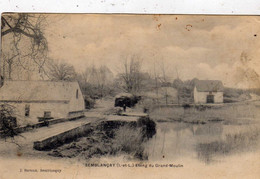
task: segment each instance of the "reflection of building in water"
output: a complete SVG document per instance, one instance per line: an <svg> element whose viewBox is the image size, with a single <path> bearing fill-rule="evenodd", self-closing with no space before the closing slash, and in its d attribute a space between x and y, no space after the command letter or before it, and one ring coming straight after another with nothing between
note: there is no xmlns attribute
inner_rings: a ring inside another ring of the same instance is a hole
<svg viewBox="0 0 260 179"><path fill-rule="evenodd" d="M194 103L200 104L201 103L223 103L223 94L224 88L222 82L217 80L197 80L196 82L195 80L194 95Z"/></svg>

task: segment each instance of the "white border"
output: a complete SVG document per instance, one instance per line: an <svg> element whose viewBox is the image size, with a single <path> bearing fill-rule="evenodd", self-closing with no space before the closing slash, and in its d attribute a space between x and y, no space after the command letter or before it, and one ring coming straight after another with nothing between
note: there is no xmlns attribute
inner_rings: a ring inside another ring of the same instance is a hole
<svg viewBox="0 0 260 179"><path fill-rule="evenodd" d="M46 12L51 13L116 13L126 13L149 14L209 14L246 15L260 15L260 0L0 0L0 13L7 12L38 12L42 13Z"/></svg>

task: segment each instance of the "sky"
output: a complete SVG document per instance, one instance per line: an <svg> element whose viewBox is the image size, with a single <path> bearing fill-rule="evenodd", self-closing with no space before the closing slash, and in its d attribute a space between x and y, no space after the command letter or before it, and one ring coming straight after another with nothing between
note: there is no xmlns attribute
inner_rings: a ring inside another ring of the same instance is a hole
<svg viewBox="0 0 260 179"><path fill-rule="evenodd" d="M64 61L74 65L77 72L82 72L88 67L92 65L98 66L103 65L107 65L113 73L121 73L123 61L134 56L138 58L142 61L142 70L153 74L155 71L161 74L163 65L169 79L172 80L178 77L184 80L195 78L202 79L217 80L221 80L225 86L231 87L244 88L260 87L260 83L258 77L260 73L260 16L214 16L192 15L142 15L82 14L49 14L46 19L47 23L44 32L48 41L49 49L49 56L55 60Z"/></svg>

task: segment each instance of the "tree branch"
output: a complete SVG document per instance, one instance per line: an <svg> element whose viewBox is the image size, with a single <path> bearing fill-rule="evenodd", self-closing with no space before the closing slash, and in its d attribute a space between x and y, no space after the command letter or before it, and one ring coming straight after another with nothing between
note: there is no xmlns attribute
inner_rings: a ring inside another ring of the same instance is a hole
<svg viewBox="0 0 260 179"><path fill-rule="evenodd" d="M35 39L37 38L37 35L28 33L24 31L19 28L11 28L7 30L2 32L2 34L1 32L2 37L8 34L9 33L13 32L14 33L20 33L28 37Z"/></svg>

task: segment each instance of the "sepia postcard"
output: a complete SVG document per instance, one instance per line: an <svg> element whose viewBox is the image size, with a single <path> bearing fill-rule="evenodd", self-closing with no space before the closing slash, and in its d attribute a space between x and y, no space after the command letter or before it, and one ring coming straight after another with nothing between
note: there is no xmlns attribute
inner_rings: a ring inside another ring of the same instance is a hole
<svg viewBox="0 0 260 179"><path fill-rule="evenodd" d="M160 178L260 178L260 51L260 16L169 15L107 14L75 14L3 13L1 17L0 98L0 179L15 178Z"/></svg>

